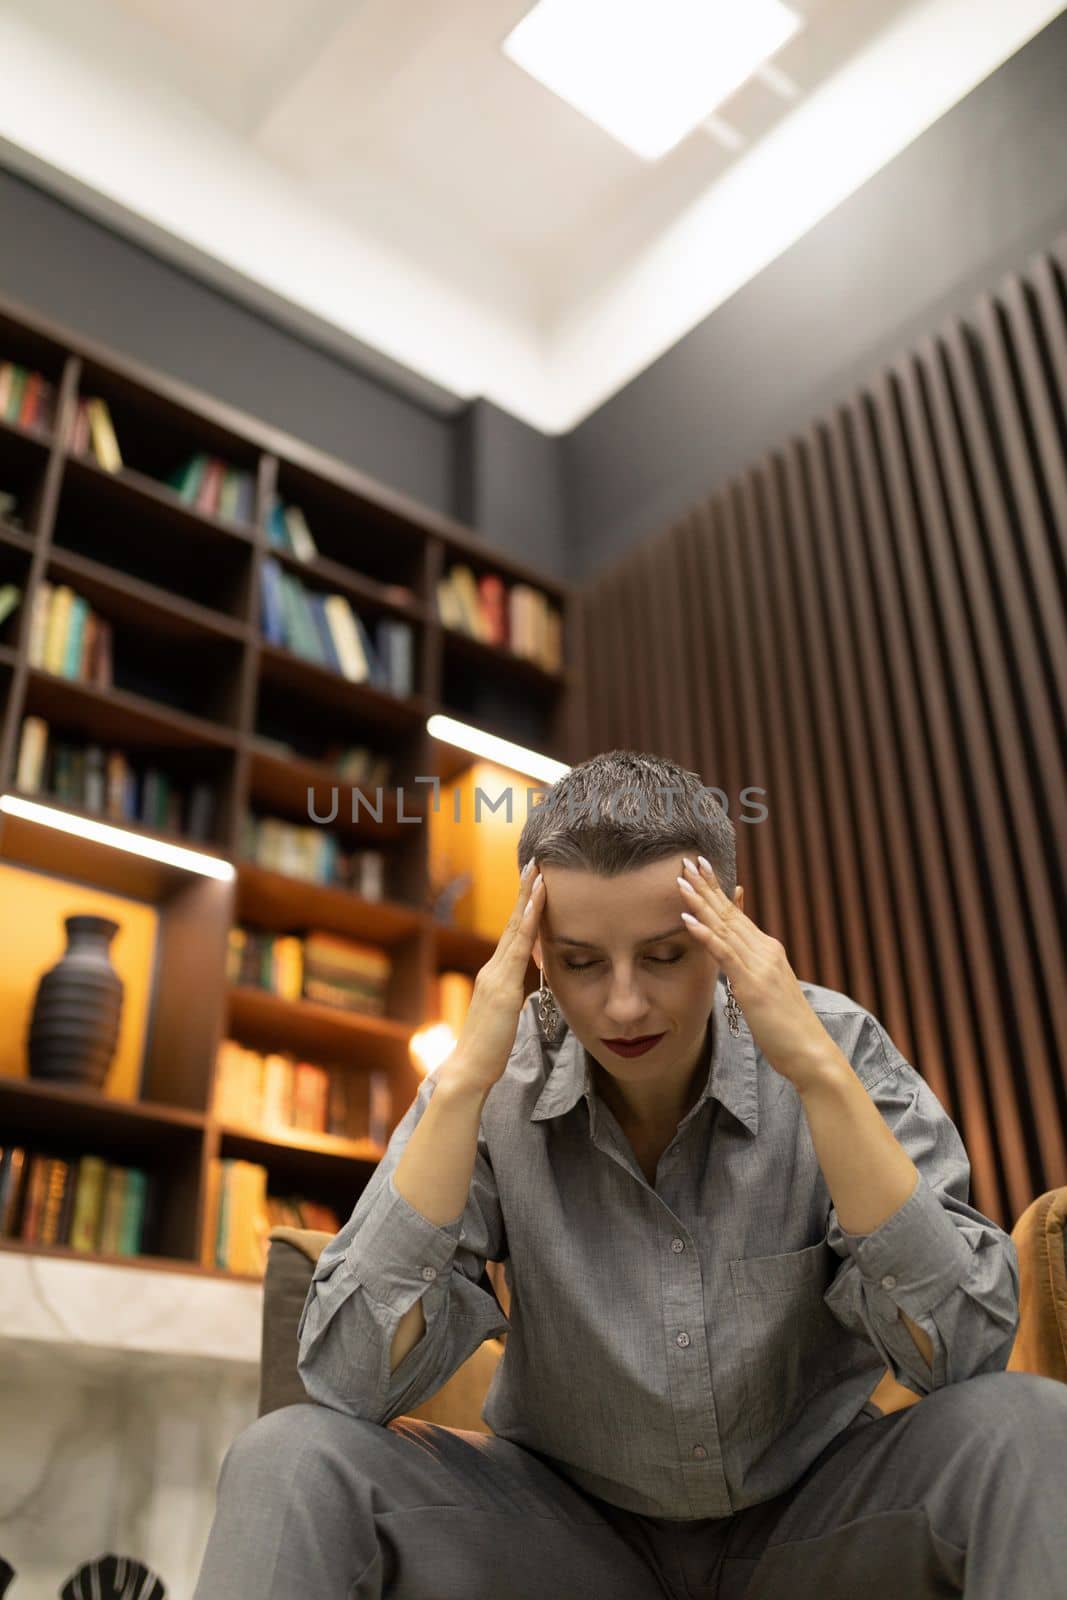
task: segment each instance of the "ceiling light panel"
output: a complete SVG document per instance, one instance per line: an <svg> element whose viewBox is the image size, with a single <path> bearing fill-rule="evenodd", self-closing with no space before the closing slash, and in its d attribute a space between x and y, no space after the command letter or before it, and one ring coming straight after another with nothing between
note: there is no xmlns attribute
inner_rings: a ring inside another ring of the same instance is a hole
<svg viewBox="0 0 1067 1600"><path fill-rule="evenodd" d="M645 160L656 160L680 142L801 27L801 18L780 0L540 0L501 44L505 56Z"/></svg>

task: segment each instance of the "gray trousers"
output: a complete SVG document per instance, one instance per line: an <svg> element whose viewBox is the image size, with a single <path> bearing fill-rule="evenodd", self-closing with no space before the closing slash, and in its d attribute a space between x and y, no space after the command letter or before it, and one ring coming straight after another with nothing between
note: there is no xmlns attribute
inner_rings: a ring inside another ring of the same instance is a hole
<svg viewBox="0 0 1067 1600"><path fill-rule="evenodd" d="M1067 1385L1024 1373L992 1373L938 1390L913 1407L884 1416L868 1403L785 1494L722 1518L674 1521L629 1513L579 1491L536 1454L499 1438L401 1418L384 1428L317 1405L291 1406L258 1419L232 1443L220 1471L216 1514L193 1600L665 1600L934 1600L963 1594L970 1600L1067 1600Z"/></svg>

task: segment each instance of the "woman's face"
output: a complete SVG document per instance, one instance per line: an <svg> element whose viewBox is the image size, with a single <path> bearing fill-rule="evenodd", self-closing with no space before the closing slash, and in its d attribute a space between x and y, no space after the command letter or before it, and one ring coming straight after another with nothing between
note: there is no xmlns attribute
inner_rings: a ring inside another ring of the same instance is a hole
<svg viewBox="0 0 1067 1600"><path fill-rule="evenodd" d="M689 932L680 918L686 903L676 880L685 870L681 856L668 858L609 879L584 870L548 865L542 869L546 893L534 955L574 1035L625 1095L632 1088L637 1102L646 1084L654 1095L662 1089L665 1103L683 1089L702 1052L719 969L713 958ZM604 1040L663 1034L658 1043L642 1055L625 1057L613 1053ZM739 887L734 897L740 905L743 892Z"/></svg>

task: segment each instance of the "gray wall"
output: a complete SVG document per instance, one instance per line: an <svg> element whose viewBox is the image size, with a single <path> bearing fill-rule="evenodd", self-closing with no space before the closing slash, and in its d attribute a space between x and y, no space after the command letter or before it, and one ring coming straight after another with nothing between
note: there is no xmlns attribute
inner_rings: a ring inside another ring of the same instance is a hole
<svg viewBox="0 0 1067 1600"><path fill-rule="evenodd" d="M858 384L881 363L1067 226L1067 16L1063 15L840 207L566 437L549 439L484 400L468 404L340 336L319 337L311 320L264 305L251 285L240 299L162 247L156 253L23 175L0 166L0 292L73 329L198 386L338 456L425 504L469 523L492 545L563 577L582 578L667 522Z"/></svg>
<svg viewBox="0 0 1067 1600"><path fill-rule="evenodd" d="M569 571L558 482L559 444L485 401L465 402L370 352L342 355L307 333L298 333L46 190L0 165L0 294L73 331L181 379L360 468L372 476L484 534L488 543L564 578ZM379 370L392 366L393 381Z"/></svg>
<svg viewBox="0 0 1067 1600"><path fill-rule="evenodd" d="M638 539L661 528L750 462L817 415L951 311L969 306L975 295L1067 227L1067 17L1065 13L831 214L563 440L569 538L582 576L608 563Z"/></svg>

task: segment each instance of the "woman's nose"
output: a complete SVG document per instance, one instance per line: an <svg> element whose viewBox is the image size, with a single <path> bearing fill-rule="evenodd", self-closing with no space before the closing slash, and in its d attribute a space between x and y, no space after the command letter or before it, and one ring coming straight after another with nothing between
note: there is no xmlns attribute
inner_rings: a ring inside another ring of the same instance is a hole
<svg viewBox="0 0 1067 1600"><path fill-rule="evenodd" d="M633 976L620 975L612 980L610 995L606 1010L607 1015L613 1022L628 1023L645 1014L647 1010L647 1002L642 992L639 981Z"/></svg>

